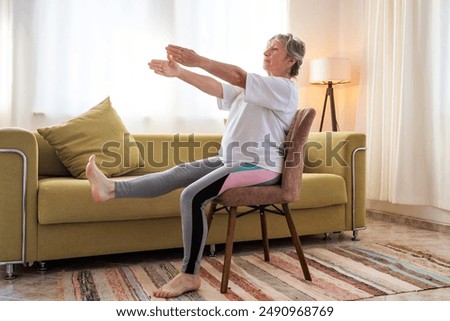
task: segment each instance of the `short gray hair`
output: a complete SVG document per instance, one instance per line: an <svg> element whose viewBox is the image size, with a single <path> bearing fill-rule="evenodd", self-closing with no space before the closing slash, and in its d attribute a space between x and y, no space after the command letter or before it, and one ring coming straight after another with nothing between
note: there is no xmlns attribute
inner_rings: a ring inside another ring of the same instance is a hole
<svg viewBox="0 0 450 321"><path fill-rule="evenodd" d="M292 78L298 75L300 66L302 65L305 54L305 43L300 39L295 37L290 33L287 34L278 34L274 36L268 41L269 43L273 40L277 40L283 44L289 56L293 58L296 61L292 67L290 74Z"/></svg>

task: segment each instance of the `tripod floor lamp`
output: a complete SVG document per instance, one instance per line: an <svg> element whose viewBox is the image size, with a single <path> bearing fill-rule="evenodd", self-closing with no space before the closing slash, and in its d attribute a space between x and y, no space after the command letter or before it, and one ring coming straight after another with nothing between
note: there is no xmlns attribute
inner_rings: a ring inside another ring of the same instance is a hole
<svg viewBox="0 0 450 321"><path fill-rule="evenodd" d="M331 118L332 126L332 131L337 131L338 127L336 117L335 101L334 98L333 85L347 83L351 81L351 71L350 60L346 58L337 57L333 58L319 58L311 60L310 65L310 83L315 84L327 85L327 87L320 125L320 131L322 131L328 98L330 101Z"/></svg>

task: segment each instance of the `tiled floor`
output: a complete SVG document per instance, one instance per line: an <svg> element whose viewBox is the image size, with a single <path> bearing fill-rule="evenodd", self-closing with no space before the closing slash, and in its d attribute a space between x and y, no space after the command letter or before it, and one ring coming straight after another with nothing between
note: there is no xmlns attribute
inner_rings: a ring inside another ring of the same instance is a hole
<svg viewBox="0 0 450 321"><path fill-rule="evenodd" d="M78 259L50 262L48 272L43 275L36 273L33 268L18 267L16 271L18 276L16 280L8 281L0 277L0 300L53 300L57 297L56 286L58 270L75 268L101 266L108 264L120 264L128 262L137 262L145 260L150 255L158 255L163 259L181 255L181 250L163 251L149 253L139 253ZM436 255L450 261L450 233L437 232L382 220L378 217L369 216L367 220L367 229L360 232L360 243L369 243L390 241L410 247L428 253ZM372 300L379 300L450 301L450 288L431 290L379 297ZM351 239L351 233L341 233L331 235L331 241L324 242L320 236L314 236L302 237L302 241L305 251L310 247L334 246L338 244L356 244ZM235 252L242 251L252 251L260 248L260 243L244 243L235 246ZM292 246L290 240L271 241L271 248L277 247ZM0 274L4 275L4 265L0 269Z"/></svg>

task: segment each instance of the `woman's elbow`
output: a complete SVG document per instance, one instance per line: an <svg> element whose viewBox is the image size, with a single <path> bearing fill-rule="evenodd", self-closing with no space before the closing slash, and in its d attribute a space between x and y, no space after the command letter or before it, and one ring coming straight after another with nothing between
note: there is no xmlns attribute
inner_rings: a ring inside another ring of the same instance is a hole
<svg viewBox="0 0 450 321"><path fill-rule="evenodd" d="M245 89L246 87L247 73L244 71L239 71L237 72L236 72L231 83L231 84L239 87Z"/></svg>

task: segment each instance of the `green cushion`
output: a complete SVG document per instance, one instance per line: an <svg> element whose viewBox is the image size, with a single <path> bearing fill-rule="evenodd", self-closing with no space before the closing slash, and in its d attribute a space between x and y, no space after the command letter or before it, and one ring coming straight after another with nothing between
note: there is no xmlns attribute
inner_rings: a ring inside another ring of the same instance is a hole
<svg viewBox="0 0 450 321"><path fill-rule="evenodd" d="M43 136L50 145L54 147L59 158L71 175L77 178L86 178L85 169L88 160L91 155L96 155L97 165L107 177L120 176L137 168L143 163L139 150L133 137L129 133L117 113L112 106L108 96L106 99L86 112L62 124L38 129L38 133Z"/></svg>
<svg viewBox="0 0 450 321"><path fill-rule="evenodd" d="M300 196L299 200L290 204L291 209L319 208L323 207L344 204L348 203L345 181L343 177L332 174L320 173L316 174L310 173L303 173L300 191Z"/></svg>
<svg viewBox="0 0 450 321"><path fill-rule="evenodd" d="M96 204L92 199L89 182L68 177L39 179L38 212L39 224L79 223L86 222L97 222L131 220L154 218L179 217L179 209L181 189L176 190L165 195L155 198L116 199ZM300 193L301 197L299 201L289 204L292 210L298 209L315 208L346 204L347 200L345 192L345 183L341 176L330 174L305 174ZM115 180L128 179L128 177L122 177Z"/></svg>
<svg viewBox="0 0 450 321"><path fill-rule="evenodd" d="M159 197L155 198L114 199L106 202L97 203L92 200L91 189L88 181L76 179L72 177L59 177L57 178L47 178L39 180L38 209L38 216L39 224L77 223L96 222L119 221L171 217L175 216L179 218L180 208L180 200L181 188Z"/></svg>

